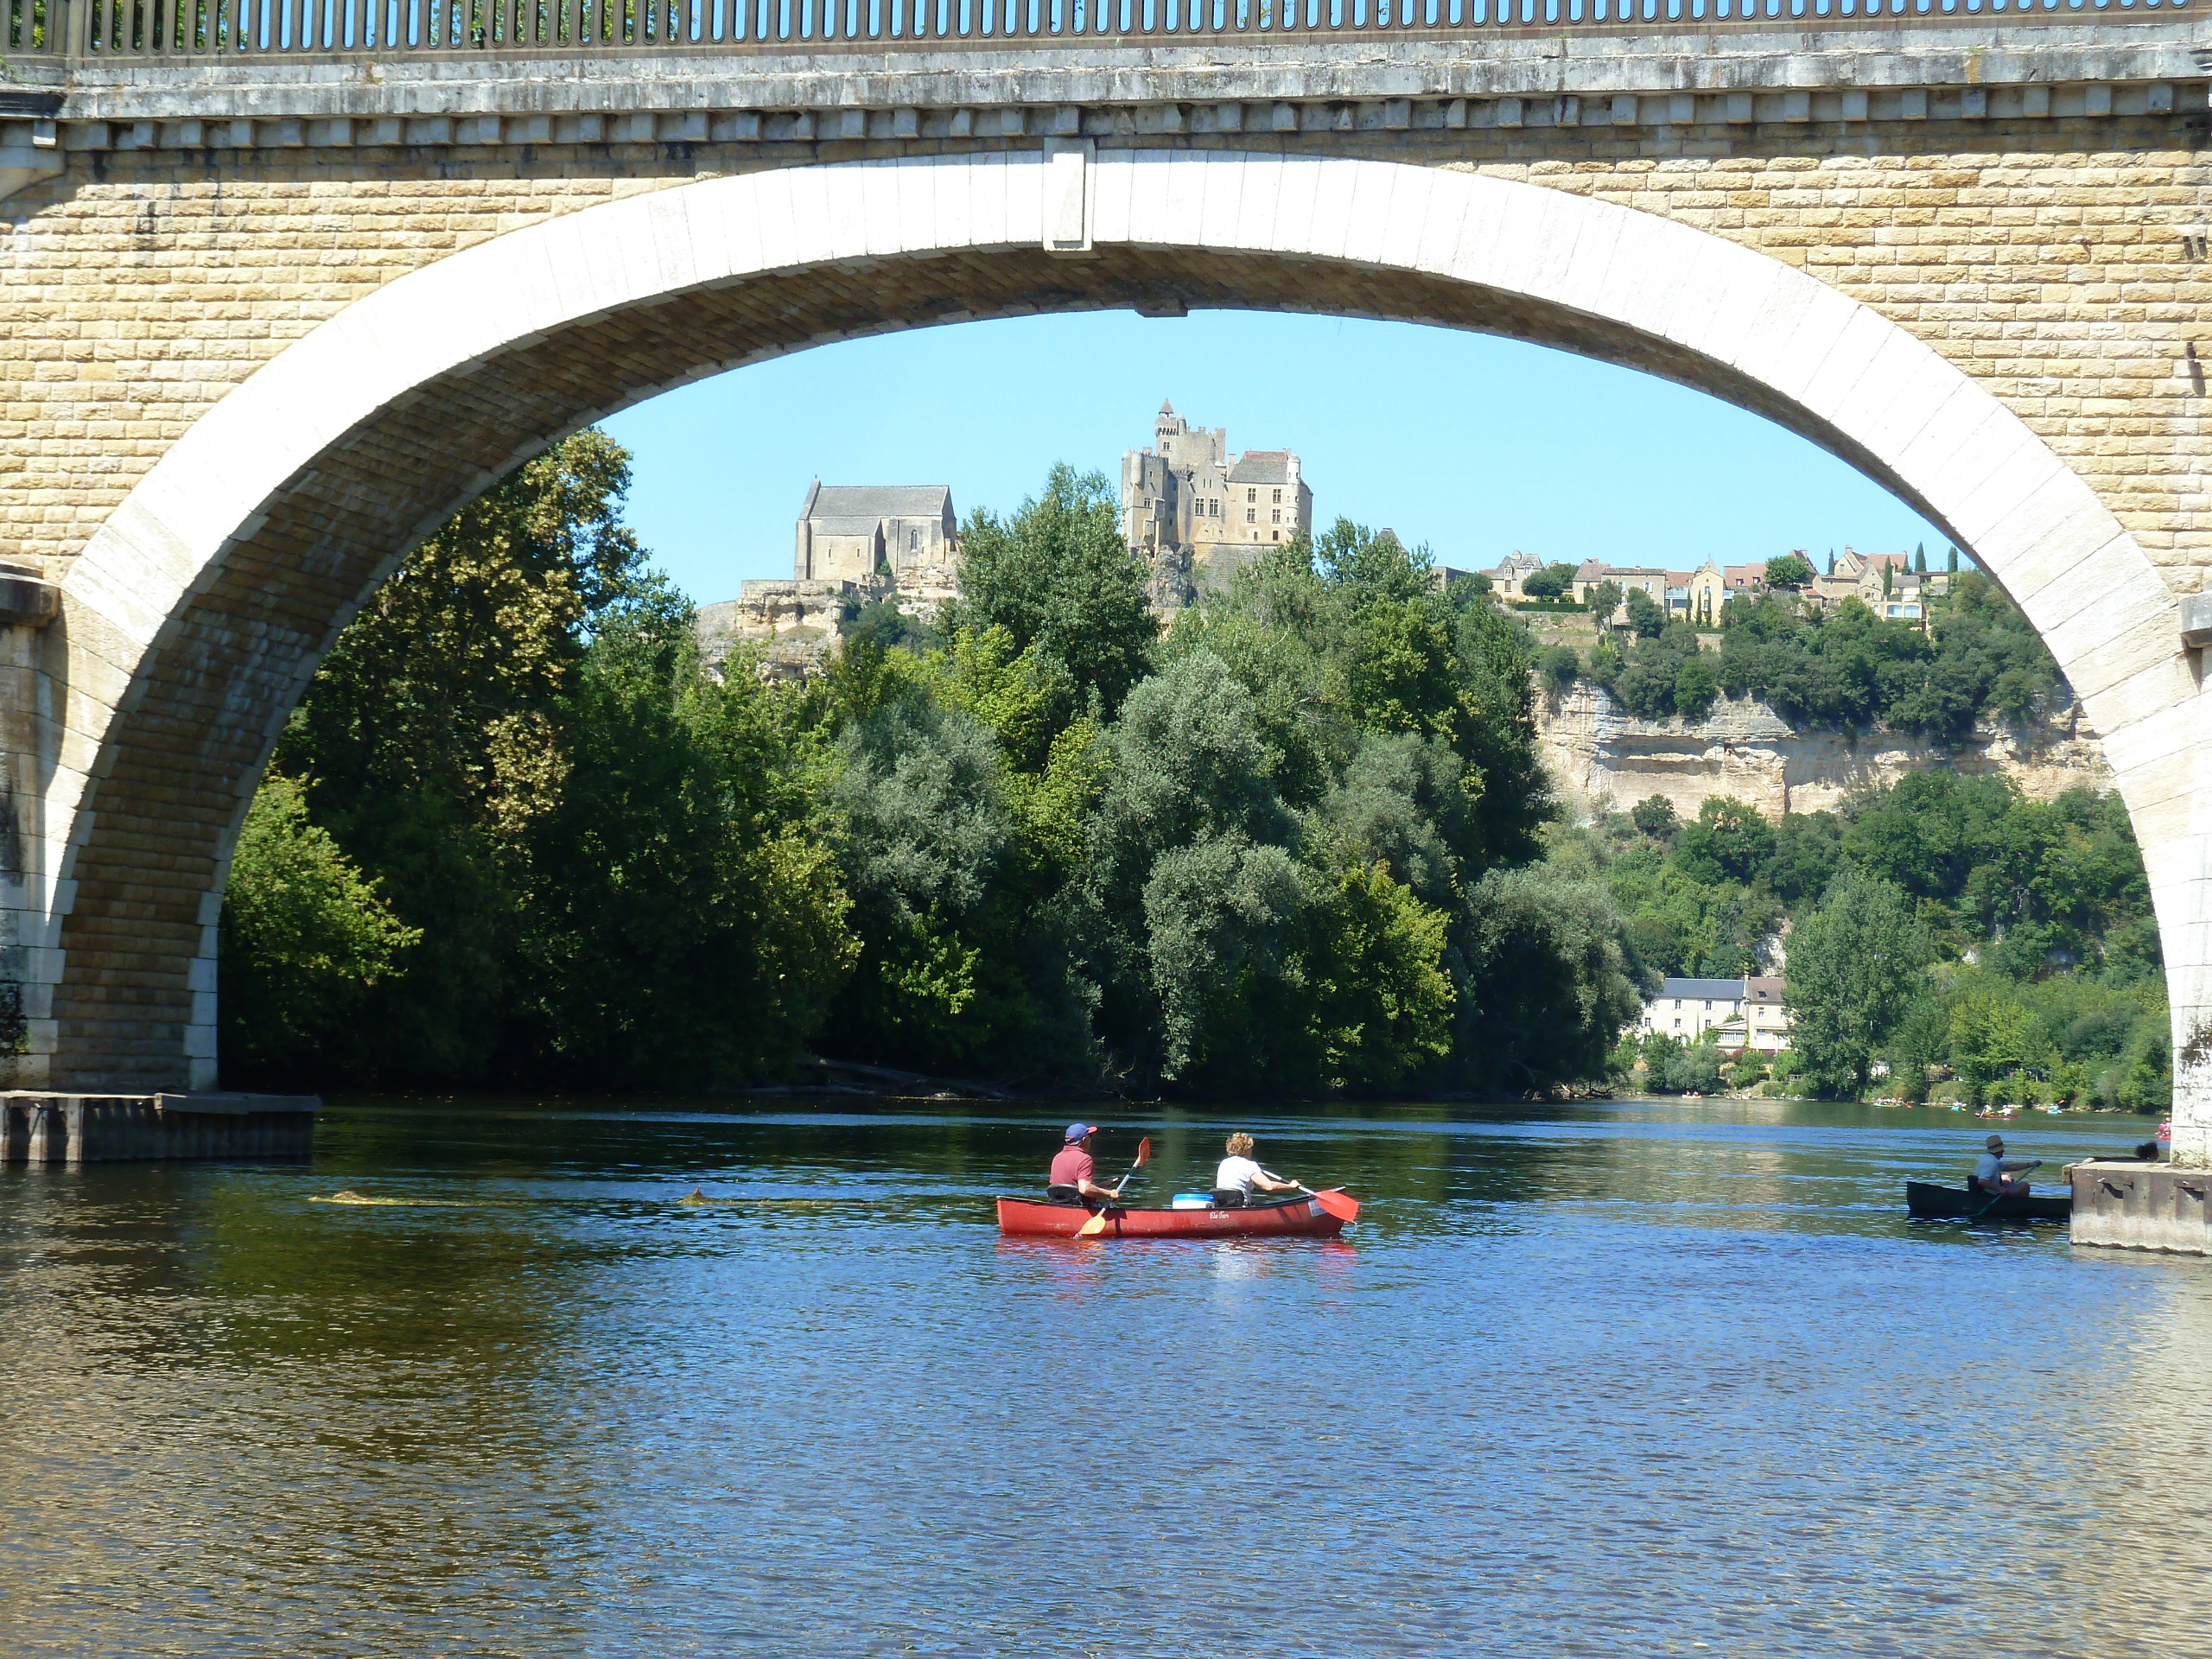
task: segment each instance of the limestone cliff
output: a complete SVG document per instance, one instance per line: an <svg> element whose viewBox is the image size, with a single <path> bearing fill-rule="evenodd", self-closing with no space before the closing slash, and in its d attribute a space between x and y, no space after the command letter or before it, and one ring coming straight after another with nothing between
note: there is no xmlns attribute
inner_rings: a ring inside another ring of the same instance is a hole
<svg viewBox="0 0 2212 1659"><path fill-rule="evenodd" d="M1799 731L1758 701L1721 699L1705 721L1637 720L1619 712L1605 690L1580 681L1560 698L1538 697L1537 728L1543 757L1562 798L1579 813L1621 809L1655 794L1668 798L1680 816L1693 817L1708 796L1729 795L1755 806L1770 817L1835 809L1852 795L1889 785L1908 772L1939 766L1972 773L2002 771L2030 798L2047 799L2076 785L2107 790L2114 785L2100 741L2074 705L2027 734L1986 721L1957 750L1904 734L1875 732L1860 737L1829 730Z"/></svg>

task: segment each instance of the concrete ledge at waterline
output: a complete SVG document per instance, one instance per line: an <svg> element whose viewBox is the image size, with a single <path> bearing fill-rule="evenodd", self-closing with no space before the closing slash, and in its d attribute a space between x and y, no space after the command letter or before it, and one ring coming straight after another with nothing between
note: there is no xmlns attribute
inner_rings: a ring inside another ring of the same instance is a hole
<svg viewBox="0 0 2212 1659"><path fill-rule="evenodd" d="M317 1096L223 1093L130 1095L65 1095L11 1090L0 1099L0 1163L52 1164L205 1159L306 1158L312 1154L315 1122L321 1103Z"/></svg>
<svg viewBox="0 0 2212 1659"><path fill-rule="evenodd" d="M2212 1208L2212 1170L2160 1163L2113 1160L2081 1163L2069 1166L2073 1196L2069 1228L2074 1244L2212 1255L2212 1227L2207 1221Z"/></svg>

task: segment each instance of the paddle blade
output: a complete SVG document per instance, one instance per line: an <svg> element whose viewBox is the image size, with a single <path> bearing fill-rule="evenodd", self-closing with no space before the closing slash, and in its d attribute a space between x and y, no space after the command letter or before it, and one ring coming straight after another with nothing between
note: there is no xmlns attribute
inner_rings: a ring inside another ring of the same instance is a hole
<svg viewBox="0 0 2212 1659"><path fill-rule="evenodd" d="M1148 1136L1141 1138L1136 1153L1133 1168L1141 1168L1148 1161L1152 1153L1152 1144Z"/></svg>
<svg viewBox="0 0 2212 1659"><path fill-rule="evenodd" d="M1356 1223L1361 1207L1359 1202L1338 1189L1313 1192L1314 1199L1325 1212L1346 1224Z"/></svg>
<svg viewBox="0 0 2212 1659"><path fill-rule="evenodd" d="M1091 1237L1102 1235L1108 1226L1109 1217L1105 1211L1102 1211L1091 1215L1077 1230L1075 1237Z"/></svg>

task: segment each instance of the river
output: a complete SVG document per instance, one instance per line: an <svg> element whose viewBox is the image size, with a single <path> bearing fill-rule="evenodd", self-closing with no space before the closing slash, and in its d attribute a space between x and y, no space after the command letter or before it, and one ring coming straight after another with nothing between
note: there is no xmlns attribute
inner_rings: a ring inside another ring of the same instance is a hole
<svg viewBox="0 0 2212 1659"><path fill-rule="evenodd" d="M0 1651L9 1655L2196 1655L2206 1643L2195 1593L2212 1556L2201 1471L2212 1436L2212 1261L2072 1249L2063 1230L1907 1223L1902 1180L1961 1173L1986 1126L1955 1113L1721 1101L1560 1107L1393 1106L1240 1117L1148 1108L1109 1116L1102 1168L1154 1137L1154 1194L1205 1182L1227 1129L1249 1128L1271 1167L1352 1185L1367 1207L1347 1242L1062 1243L1000 1240L989 1199L1037 1185L1068 1109L936 1103L884 1106L347 1101L326 1112L313 1165L114 1166L0 1172ZM2060 1161L2133 1145L2144 1120L2069 1115L2008 1125L2013 1154Z"/></svg>

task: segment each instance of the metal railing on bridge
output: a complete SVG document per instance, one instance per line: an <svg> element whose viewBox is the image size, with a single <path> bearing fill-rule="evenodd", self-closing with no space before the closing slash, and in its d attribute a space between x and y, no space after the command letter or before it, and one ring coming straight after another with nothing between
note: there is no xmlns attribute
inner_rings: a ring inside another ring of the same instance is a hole
<svg viewBox="0 0 2212 1659"><path fill-rule="evenodd" d="M0 54L48 60L376 57L719 49L775 51L1023 43L1198 42L1465 37L1490 32L1779 28L1796 29L2133 19L2205 8L2206 0L0 0Z"/></svg>

